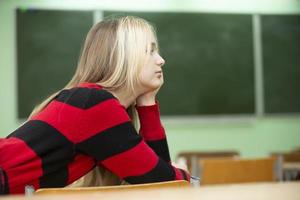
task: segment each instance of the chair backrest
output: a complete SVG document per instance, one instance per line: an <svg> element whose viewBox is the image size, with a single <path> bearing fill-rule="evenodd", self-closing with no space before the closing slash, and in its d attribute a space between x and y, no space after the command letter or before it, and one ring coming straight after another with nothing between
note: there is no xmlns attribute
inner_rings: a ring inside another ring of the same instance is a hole
<svg viewBox="0 0 300 200"><path fill-rule="evenodd" d="M272 154L273 156L280 157L283 159L283 162L300 162L300 152L298 151L294 151L290 153L285 153L279 154L281 153L275 154L277 153Z"/></svg>
<svg viewBox="0 0 300 200"><path fill-rule="evenodd" d="M276 164L276 158L265 158L263 159L214 159L202 160L200 161L201 173L201 185L220 184L238 183L253 182L272 182L276 180L276 174L275 170Z"/></svg>
<svg viewBox="0 0 300 200"><path fill-rule="evenodd" d="M198 172L199 166L199 160L209 158L234 158L239 156L239 153L236 151L202 151L185 151L187 152L182 152L177 155L177 159L184 159L187 165L188 169L191 173L191 174L195 176L199 176Z"/></svg>
<svg viewBox="0 0 300 200"><path fill-rule="evenodd" d="M137 190L147 190L151 189L168 188L179 188L190 187L190 183L187 181L181 180L183 181L171 181L155 183L140 184L130 185L107 186L95 187L87 187L67 188L47 188L39 189L34 193L37 194L58 194L81 193L102 192L116 191Z"/></svg>

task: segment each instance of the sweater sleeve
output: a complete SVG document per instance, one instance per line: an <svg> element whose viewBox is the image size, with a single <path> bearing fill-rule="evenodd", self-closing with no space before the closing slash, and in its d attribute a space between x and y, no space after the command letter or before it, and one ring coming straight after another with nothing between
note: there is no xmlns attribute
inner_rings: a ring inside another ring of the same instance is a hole
<svg viewBox="0 0 300 200"><path fill-rule="evenodd" d="M140 124L140 134L148 145L149 146L154 150L156 154L166 162L170 162L170 155L165 132L160 120L159 105L157 101L155 105L147 106L137 106L136 108L139 116Z"/></svg>
<svg viewBox="0 0 300 200"><path fill-rule="evenodd" d="M140 135L135 130L125 109L116 99L112 98L96 104L95 101L91 101L94 105L87 110L82 111L80 119L80 127L76 135L79 137L77 139L76 150L93 157L100 164L121 178L129 183L135 184L177 180L189 180L189 175L184 171L173 166L169 163L162 159L148 146Z"/></svg>

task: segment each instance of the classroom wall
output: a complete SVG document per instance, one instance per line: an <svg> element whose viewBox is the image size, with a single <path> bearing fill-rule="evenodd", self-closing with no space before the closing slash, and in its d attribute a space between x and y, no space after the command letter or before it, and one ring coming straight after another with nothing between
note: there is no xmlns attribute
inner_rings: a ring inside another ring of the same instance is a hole
<svg viewBox="0 0 300 200"><path fill-rule="evenodd" d="M53 9L83 9L117 10L163 11L206 12L241 13L296 13L300 14L300 1L296 0L249 0L245 1L233 0L191 0L187 1L175 0L135 0L127 1L121 0L117 1L101 0L86 1L72 0L0 0L0 83L1 87L0 92L0 137L4 137L19 126L21 122L17 121L17 111L16 104L17 100L16 83L15 36L14 9L17 7L29 7ZM272 116L257 118L239 118L231 119L226 117L208 118L199 118L190 120L182 119L177 120L163 119L167 133L172 157L174 158L179 151L186 150L236 150L240 152L243 157L261 157L275 151L287 151L300 146L300 115L296 115L290 116Z"/></svg>

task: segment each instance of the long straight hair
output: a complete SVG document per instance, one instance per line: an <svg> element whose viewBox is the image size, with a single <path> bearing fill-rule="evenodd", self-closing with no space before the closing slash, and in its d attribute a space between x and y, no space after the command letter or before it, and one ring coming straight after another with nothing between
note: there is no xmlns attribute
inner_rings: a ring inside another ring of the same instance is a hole
<svg viewBox="0 0 300 200"><path fill-rule="evenodd" d="M135 92L135 87L139 82L138 76L141 70L149 56L150 52L150 46L151 42L157 43L157 39L155 31L152 25L145 20L137 17L129 16L112 19L107 19L96 24L89 31L85 40L78 63L76 71L69 83L63 88L47 98L33 110L29 117L29 119L41 111L63 90L75 87L84 82L96 83L101 85L105 89L109 91L121 90L133 95ZM112 185L123 183L114 174L102 168L97 167L87 174L71 185L71 187L81 186ZM127 110L133 124L137 128L138 123L137 116L133 103Z"/></svg>
<svg viewBox="0 0 300 200"><path fill-rule="evenodd" d="M85 40L75 74L65 87L46 98L42 103L35 107L29 117L30 118L44 109L62 90L72 88L84 82L98 83L105 89L112 91L121 89L126 92L131 94L135 94L135 85L139 83L138 75L145 62L149 55L149 44L152 42L157 42L156 32L151 24L145 20L134 16L126 16L121 18L107 19L96 24L89 31ZM134 105L131 105L127 110L131 118L132 122L136 125L137 120Z"/></svg>

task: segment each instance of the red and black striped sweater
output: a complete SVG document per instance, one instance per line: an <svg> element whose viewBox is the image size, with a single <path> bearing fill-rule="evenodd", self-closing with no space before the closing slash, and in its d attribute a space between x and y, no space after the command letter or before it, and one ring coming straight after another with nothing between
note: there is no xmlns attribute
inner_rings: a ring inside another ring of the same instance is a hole
<svg viewBox="0 0 300 200"><path fill-rule="evenodd" d="M139 135L135 130L125 109L113 95L96 84L92 83L84 83L76 87L61 91L51 103L42 111L28 121L4 139L0 139L0 185L0 194L11 193L24 193L25 185L32 185L35 189L47 187L63 187L73 182L84 175L98 165L104 167L129 183L135 184L185 179L189 180L189 174L182 170L174 167L170 164L170 157L164 129L160 121L158 105L136 107L139 117L141 126Z"/></svg>

